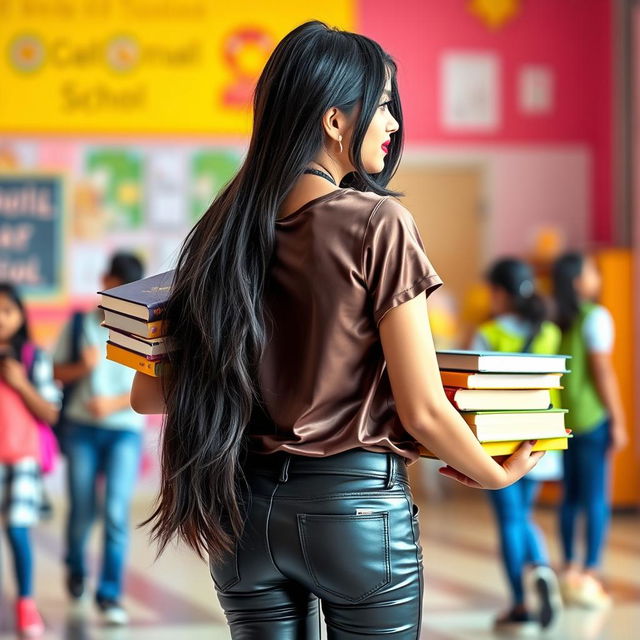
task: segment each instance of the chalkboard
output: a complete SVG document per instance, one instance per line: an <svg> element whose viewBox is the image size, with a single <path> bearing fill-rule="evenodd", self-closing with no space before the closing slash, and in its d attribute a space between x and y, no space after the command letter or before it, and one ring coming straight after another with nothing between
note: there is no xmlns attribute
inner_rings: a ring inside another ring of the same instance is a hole
<svg viewBox="0 0 640 640"><path fill-rule="evenodd" d="M8 281L19 287L24 294L46 297L58 295L62 289L62 247L64 211L64 180L62 175L35 173L0 174L0 281Z"/></svg>

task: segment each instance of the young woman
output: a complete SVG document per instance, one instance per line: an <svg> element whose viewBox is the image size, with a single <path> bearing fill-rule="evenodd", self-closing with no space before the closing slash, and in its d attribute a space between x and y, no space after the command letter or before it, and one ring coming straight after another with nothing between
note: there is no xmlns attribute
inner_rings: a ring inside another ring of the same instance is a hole
<svg viewBox="0 0 640 640"><path fill-rule="evenodd" d="M0 283L0 513L4 518L13 559L18 591L16 607L16 628L21 635L38 636L44 632L44 624L33 599L33 561L29 530L38 521L42 496L42 481L39 461L41 452L38 431L38 420L51 424L56 422L60 397L53 380L51 363L44 351L35 348L30 342L25 308L17 291L10 283Z"/></svg>
<svg viewBox="0 0 640 640"><path fill-rule="evenodd" d="M495 631L513 633L519 635L535 635L552 625L556 619L562 604L557 579L549 564L549 558L544 539L532 519L532 511L538 491L541 468L552 462L559 452L548 452L546 459L531 472L510 486L488 492L494 509L499 530L503 563L511 591L512 603L510 609L495 620ZM536 291L533 272L525 262L513 258L505 258L494 263L486 276L491 292L492 319L480 327L473 341L471 349L512 352L528 352L542 354L557 354L561 337L558 326L546 319L546 308L543 300ZM531 579L539 599L539 609L536 617L527 609L525 598L525 568L532 566ZM558 405L557 396L553 396L554 405Z"/></svg>
<svg viewBox="0 0 640 640"><path fill-rule="evenodd" d="M130 394L133 408L144 413L166 413L162 451L162 483L157 508L150 520L161 550L176 535L210 559L211 574L234 638L269 640L319 638L319 600L332 638L378 637L418 638L422 592L422 562L417 513L407 482L406 463L418 460L420 442L449 464L441 472L470 486L498 488L517 480L540 459L528 443L501 465L487 455L444 395L426 313L426 296L442 283L428 259L411 215L386 187L399 162L402 146L402 116L394 61L371 39L312 21L295 28L276 47L258 80L254 100L254 127L245 163L189 234L181 251L166 314L176 343L169 376L163 380L137 374Z"/></svg>
<svg viewBox="0 0 640 640"><path fill-rule="evenodd" d="M601 280L596 264L591 257L577 253L568 253L558 258L553 269L554 298L556 304L557 322L562 331L561 352L571 355L571 373L563 378L562 405L569 410L568 421L574 435L570 447L564 454L564 496L559 517L565 562L565 571L561 583L566 603L596 608L609 606L610 600L599 579L601 558L610 516L608 481L610 455L627 444L625 419L616 376L611 359L614 337L614 329L611 316L607 309L596 302L600 293ZM574 547L576 518L581 511L585 514L586 553L583 564L577 563Z"/></svg>

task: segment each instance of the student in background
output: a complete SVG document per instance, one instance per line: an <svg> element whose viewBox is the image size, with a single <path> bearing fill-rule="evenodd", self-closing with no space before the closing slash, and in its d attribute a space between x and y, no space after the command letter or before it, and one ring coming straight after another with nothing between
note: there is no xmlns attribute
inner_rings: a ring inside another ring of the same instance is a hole
<svg viewBox="0 0 640 640"><path fill-rule="evenodd" d="M80 361L71 363L72 321L68 324L60 337L54 353L54 376L64 384L75 383L65 408L64 448L68 463L68 487L70 502L66 532L67 590L72 599L79 600L84 594L86 577L85 550L88 537L96 515L97 481L100 474L104 474L104 500L105 536L101 571L96 592L96 606L108 624L127 624L128 616L121 604L122 583L129 533L129 510L141 459L143 418L129 407L129 392L134 376L133 371L106 360L104 351L109 331L101 325L103 314L100 308L85 314L82 320L79 344ZM142 278L144 270L139 259L132 254L118 253L113 256L102 282L104 290Z"/></svg>
<svg viewBox="0 0 640 640"><path fill-rule="evenodd" d="M53 379L51 362L44 351L35 347L30 341L26 312L18 292L10 283L0 283L0 513L3 517L12 554L18 589L16 608L16 628L21 635L38 636L44 632L44 625L33 598L33 557L29 529L38 522L43 492L40 464L40 450L38 422L54 423L57 418L60 395Z"/></svg>
<svg viewBox="0 0 640 640"><path fill-rule="evenodd" d="M579 253L567 253L556 261L553 268L553 282L557 321L562 331L561 351L571 356L570 373L563 377L562 406L568 409L568 424L573 430L573 438L564 456L564 494L560 515L560 524L565 563L565 572L560 583L567 603L596 608L609 606L610 600L599 579L602 552L610 517L610 502L608 484L610 455L627 444L625 419L617 381L611 359L614 337L613 321L608 310L596 302L600 291L601 279L594 260ZM583 564L577 563L574 546L576 518L581 511L585 515L586 553Z"/></svg>
<svg viewBox="0 0 640 640"><path fill-rule="evenodd" d="M544 539L532 519L532 512L541 479L548 479L556 474L560 464L558 452L550 451L532 471L510 486L487 492L494 508L500 535L502 558L511 591L512 607L494 621L496 631L522 634L537 633L542 628L549 628L557 618L562 604L556 575L549 566L549 558ZM491 292L492 320L481 325L474 338L471 348L477 350L547 354L557 354L561 336L558 327L546 319L546 310L542 298L536 293L533 272L525 262L511 258L506 258L497 262L490 268L487 277ZM532 566L531 579L538 595L539 605L537 615L533 616L525 604L525 572L527 565Z"/></svg>

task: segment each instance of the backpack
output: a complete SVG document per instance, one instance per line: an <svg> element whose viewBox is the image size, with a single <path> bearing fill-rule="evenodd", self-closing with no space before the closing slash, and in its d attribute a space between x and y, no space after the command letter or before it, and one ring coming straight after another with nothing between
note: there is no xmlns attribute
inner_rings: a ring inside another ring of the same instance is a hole
<svg viewBox="0 0 640 640"><path fill-rule="evenodd" d="M62 385L62 395L58 421L51 427L55 435L62 451L64 454L64 436L67 424L66 411L71 396L79 381L73 382ZM71 320L70 343L70 350L68 363L75 363L80 361L80 340L83 328L84 314L82 311L75 311L72 316Z"/></svg>

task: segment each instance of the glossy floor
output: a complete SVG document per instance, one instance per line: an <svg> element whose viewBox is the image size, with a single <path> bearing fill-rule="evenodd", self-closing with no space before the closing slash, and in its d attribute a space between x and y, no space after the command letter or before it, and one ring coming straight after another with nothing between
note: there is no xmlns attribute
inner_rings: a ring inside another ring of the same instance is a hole
<svg viewBox="0 0 640 640"><path fill-rule="evenodd" d="M35 532L37 573L37 599L48 626L46 638L68 640L221 640L230 638L205 565L185 550L172 548L156 562L144 531L136 530L132 542L125 604L132 618L128 628L110 629L101 626L90 602L83 608L70 609L64 590L60 540L63 504L56 504L54 519L41 525ZM487 502L481 492L463 491L437 498L416 490L416 496L421 508L422 543L424 548L426 583L422 638L432 640L491 640L491 619L505 604L506 591L501 568L496 559L496 536ZM640 516L618 515L614 520L605 562L606 578L615 600L614 608L605 614L573 610L566 610L559 629L544 637L564 640L627 639L636 638L640 623ZM13 581L7 566L6 548L3 543L3 602L0 612L0 640L12 638ZM549 509L539 509L537 518L547 534L553 560L558 559L554 512ZM139 522L148 513L149 499L139 495L134 510L135 520ZM100 531L95 530L91 549L97 549Z"/></svg>

